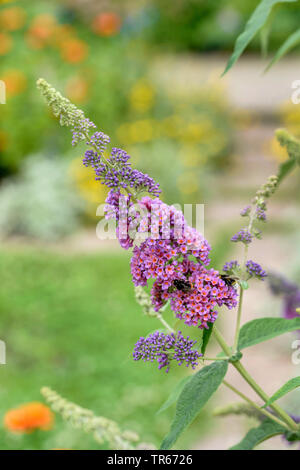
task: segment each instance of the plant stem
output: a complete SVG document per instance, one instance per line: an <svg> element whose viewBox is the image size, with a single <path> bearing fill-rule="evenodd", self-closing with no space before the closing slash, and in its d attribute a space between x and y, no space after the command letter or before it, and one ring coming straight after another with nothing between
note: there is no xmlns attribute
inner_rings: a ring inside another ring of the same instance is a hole
<svg viewBox="0 0 300 470"><path fill-rule="evenodd" d="M269 396L265 393L255 381L246 370L240 361L232 362L233 365L242 376L245 380L256 393L262 398L265 403L269 401ZM276 404L269 405L292 430L299 431L298 425L294 421L280 406ZM216 326L213 329L214 334L218 342L225 354L231 356L231 351L224 338Z"/></svg>
<svg viewBox="0 0 300 470"><path fill-rule="evenodd" d="M224 385L239 396L245 401L261 413L270 419L276 422L287 429L289 429L289 428L286 423L283 422L275 416L266 410L262 408L233 386L226 381L224 379L223 383Z"/></svg>
<svg viewBox="0 0 300 470"><path fill-rule="evenodd" d="M164 319L161 314L157 314L156 317L166 328L166 329L172 333L175 333L175 331Z"/></svg>
<svg viewBox="0 0 300 470"><path fill-rule="evenodd" d="M202 357L201 360L204 361L222 361L227 360L230 358L228 357L218 357L214 358Z"/></svg>
<svg viewBox="0 0 300 470"><path fill-rule="evenodd" d="M223 336L216 326L217 325L214 325L213 332L217 340L217 341L226 355L226 356L230 357L232 356L232 352L230 348L227 344ZM223 359L224 361L224 358Z"/></svg>
<svg viewBox="0 0 300 470"><path fill-rule="evenodd" d="M233 350L235 354L236 353L238 348L238 344L240 329L241 320L242 312L243 298L244 290L242 286L240 286L240 292L238 310L236 327L235 334ZM246 266L248 254L248 248L249 250L248 244L245 244L244 251L243 268L243 272L246 277L247 272L246 270ZM252 228L255 214L255 210L252 205L252 207L249 222L247 230L251 233Z"/></svg>
<svg viewBox="0 0 300 470"><path fill-rule="evenodd" d="M261 388L250 375L243 366L240 361L233 363L233 365L251 387L264 401L268 403L269 397ZM298 426L290 416L278 405L273 403L270 407L278 414L284 422L286 422L291 429L298 431Z"/></svg>
<svg viewBox="0 0 300 470"><path fill-rule="evenodd" d="M241 319L242 312L243 296L244 290L240 285L240 292L238 310L237 319L235 335L233 350L235 352L237 352L239 338Z"/></svg>

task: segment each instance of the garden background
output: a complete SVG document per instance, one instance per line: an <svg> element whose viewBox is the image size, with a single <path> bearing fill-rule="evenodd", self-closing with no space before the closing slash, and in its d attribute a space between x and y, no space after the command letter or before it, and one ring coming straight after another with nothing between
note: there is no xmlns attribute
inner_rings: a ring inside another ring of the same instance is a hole
<svg viewBox="0 0 300 470"><path fill-rule="evenodd" d="M158 445L168 428L174 409L155 415L185 371L180 369L164 374L149 364L133 363L132 350L137 338L157 328L156 320L144 316L135 301L129 274L129 254L123 252L116 241L97 240L95 229L99 219L96 208L106 197L105 189L93 180L92 172L81 164L80 149L71 149L69 131L60 128L36 91L35 80L43 76L78 106L111 137L113 145L126 148L138 168L148 173L161 183L164 200L169 203L205 203L205 236L212 245L214 263L220 270L224 262L241 255L230 243L230 237L240 227L239 212L249 201L257 189L287 156L273 138L275 128L283 126L300 136L300 106L291 103L292 83L299 78L297 50L263 76L263 70L268 61L260 56L260 39L254 40L248 52L224 78L220 77L237 36L257 3L253 0L214 1L174 0L171 7L165 0L132 1L84 0L47 1L21 0L0 3L0 79L6 83L7 103L0 106L0 230L1 239L0 337L7 344L7 364L0 367L0 419L11 408L26 402L41 400L39 389L47 384L64 396L139 433L144 440ZM251 248L251 256L268 271L283 275L300 286L299 217L300 186L295 174L280 190L270 205L269 220L263 239ZM291 342L297 337L291 334L261 346L247 360L249 369L270 394L299 369L291 361ZM178 448L226 448L236 442L249 425L245 418L210 418L206 410L178 442ZM0 426L0 449L98 448L91 437L73 430L57 418L54 430L15 436ZM261 316L282 315L284 298L272 296L266 280L246 295L247 320ZM299 24L300 12L298 5L290 5L274 17L269 47L270 55ZM228 402L235 401L230 393L221 389L210 403L211 410L218 406L218 396ZM291 408L300 392L293 392L285 403L292 413L300 414L300 406ZM224 326L233 320L234 312L225 312L221 316ZM274 439L274 449L285 445Z"/></svg>

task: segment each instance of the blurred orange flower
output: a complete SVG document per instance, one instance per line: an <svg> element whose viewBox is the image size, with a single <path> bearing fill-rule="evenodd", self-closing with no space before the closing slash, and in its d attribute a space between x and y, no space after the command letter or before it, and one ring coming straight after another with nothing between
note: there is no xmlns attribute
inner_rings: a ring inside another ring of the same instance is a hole
<svg viewBox="0 0 300 470"><path fill-rule="evenodd" d="M87 98L88 94L88 82L83 78L79 76L75 76L68 80L67 84L66 85L66 94L68 98L76 103L80 103L84 102Z"/></svg>
<svg viewBox="0 0 300 470"><path fill-rule="evenodd" d="M92 28L95 33L99 35L108 37L116 34L120 31L121 25L121 19L118 15L113 12L106 12L98 15L95 18L92 25Z"/></svg>
<svg viewBox="0 0 300 470"><path fill-rule="evenodd" d="M0 55L4 55L9 52L12 46L12 40L10 36L4 33L0 33Z"/></svg>
<svg viewBox="0 0 300 470"><path fill-rule="evenodd" d="M4 425L9 431L16 432L21 432L28 433L38 429L43 430L49 430L52 428L54 420L54 416L49 407L48 407L41 403L37 402L33 402L27 404L11 410L7 412L4 418Z"/></svg>
<svg viewBox="0 0 300 470"><path fill-rule="evenodd" d="M15 31L23 27L24 24L26 19L26 14L24 9L20 7L11 7L1 11L0 18L0 23L1 27L7 31Z"/></svg>
<svg viewBox="0 0 300 470"><path fill-rule="evenodd" d="M30 46L36 49L39 49L45 46L50 41L54 34L56 25L56 21L55 17L50 14L44 14L36 16L33 21L27 33L27 40Z"/></svg>
<svg viewBox="0 0 300 470"><path fill-rule="evenodd" d="M87 44L83 41L79 39L69 39L65 41L61 44L61 48L62 58L66 61L70 63L78 63L83 61L86 57L88 52L88 48Z"/></svg>
<svg viewBox="0 0 300 470"><path fill-rule="evenodd" d="M7 70L5 74L0 77L5 83L6 87L6 92L7 96L13 96L22 93L25 89L27 85L27 81L25 75L20 71L16 69L9 69L11 70Z"/></svg>

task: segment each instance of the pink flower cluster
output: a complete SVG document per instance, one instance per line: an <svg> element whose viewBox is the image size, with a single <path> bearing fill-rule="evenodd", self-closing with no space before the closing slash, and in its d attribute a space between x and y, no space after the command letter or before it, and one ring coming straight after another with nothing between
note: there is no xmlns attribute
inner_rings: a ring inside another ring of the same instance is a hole
<svg viewBox="0 0 300 470"><path fill-rule="evenodd" d="M132 247L137 235L142 236L143 242L135 245L131 262L131 270L133 281L136 286L147 286L150 279L154 280L151 293L152 303L156 312L169 301L172 309L177 317L184 320L187 325L205 328L217 318L216 307L224 305L231 309L237 305L237 293L234 287L227 285L216 270L206 268L210 264L209 255L211 247L198 231L187 224L181 211L165 204L157 198L144 197L135 206L129 196L121 196L119 191L115 192L111 191L107 199L106 218L116 218L117 224L117 233L121 246L126 249Z"/></svg>
<svg viewBox="0 0 300 470"><path fill-rule="evenodd" d="M151 292L154 309L158 311L166 302L170 300L170 305L177 317L184 320L187 325L207 328L209 323L213 323L217 317L216 307L224 305L231 309L237 305L237 291L231 286L227 286L220 276L218 272L212 269L208 269L199 262L199 256L196 262L189 259L189 252L182 256L180 249L182 245L161 240L150 240L145 241L140 247L134 247L134 253L131 263L131 270L135 284L145 286L150 278L155 279Z"/></svg>
<svg viewBox="0 0 300 470"><path fill-rule="evenodd" d="M205 268L210 262L209 257L210 247L208 243L195 229L190 227L184 222L181 236L176 239L176 226L175 221L183 217L182 213L156 200L145 198L140 202L148 207L148 216L140 223L140 230L149 230L149 223L153 218L153 212L158 218L158 224L155 232L156 238L148 238L138 246L134 247L131 263L131 271L134 285L146 286L149 279L154 279L152 290L152 303L157 311L169 300L170 305L177 317L184 320L186 324L203 328L207 328L209 323L214 322L217 317L216 307L225 305L229 308L235 307L237 303L237 292L233 287L226 284L217 271ZM152 209L151 204L158 204L158 213ZM169 232L169 238L165 239L167 228ZM170 223L166 224L166 214Z"/></svg>

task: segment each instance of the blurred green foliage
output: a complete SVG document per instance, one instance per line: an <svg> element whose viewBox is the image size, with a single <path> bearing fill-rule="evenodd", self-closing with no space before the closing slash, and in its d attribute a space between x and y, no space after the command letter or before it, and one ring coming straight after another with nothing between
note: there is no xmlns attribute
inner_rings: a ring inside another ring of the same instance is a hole
<svg viewBox="0 0 300 470"><path fill-rule="evenodd" d="M179 378L185 373L185 369L174 368L168 375L158 371L155 365L134 362L131 357L133 347L138 338L160 326L155 320L144 317L135 301L132 285L129 276L129 257L123 254L75 255L58 255L30 250L7 253L1 252L0 276L1 280L0 302L1 306L1 338L7 343L7 365L0 367L0 420L8 409L30 401L42 400L38 392L43 385L48 385L79 404L116 421L126 428L134 430L141 434L143 440L157 444L166 432L172 413L172 409L154 418L156 412L167 397ZM15 436L0 428L1 448L19 449L28 448L94 448L93 439L69 428L58 419L57 425L52 431L35 433L31 435ZM197 435L206 429L206 422L200 419L196 422ZM190 433L179 445L183 446L193 437Z"/></svg>
<svg viewBox="0 0 300 470"><path fill-rule="evenodd" d="M0 275L1 337L7 344L7 364L0 367L0 422L7 410L27 402L42 401L39 391L42 386L50 386L62 395L84 407L92 409L96 413L115 420L124 427L138 432L143 440L158 445L167 431L173 412L172 408L156 416L156 412L168 397L180 378L186 375L186 368L173 367L168 374L158 370L155 364L134 362L131 355L137 339L162 326L158 321L143 315L141 309L135 301L129 266L129 254L109 252L89 255L68 253L60 254L21 247L7 252L1 251ZM16 436L8 432L0 425L1 449L91 448L96 448L92 438L70 428L58 418L55 428L51 431ZM206 431L210 424L206 412L201 414L194 424L178 443L178 449L193 445L196 429L198 438ZM214 266L221 267L227 249L226 238L220 234L214 245L211 259ZM182 326L195 339L199 339L200 330ZM165 313L167 320L172 324L174 315L170 311Z"/></svg>
<svg viewBox="0 0 300 470"><path fill-rule="evenodd" d="M155 9L153 13L154 22L148 30L149 38L158 44L167 45L172 48L194 50L198 51L225 50L232 49L237 36L244 29L244 25L259 2L258 0L206 0L174 0L171 8L169 0L152 0ZM272 29L270 33L269 44L271 50L277 49L291 32L297 29L299 25L300 15L299 5L295 4L285 5L277 11L272 20ZM261 44L259 36L252 43L250 48L255 51L260 50Z"/></svg>
<svg viewBox="0 0 300 470"><path fill-rule="evenodd" d="M67 129L60 129L57 121L46 108L35 88L36 78L43 76L79 107L105 132L110 135L113 146L125 148L132 154L133 164L143 171L150 173L161 183L166 201L171 203L203 198L203 191L199 192L199 187L204 187L208 172L229 166L233 145L231 112L223 96L225 91L219 89L211 82L207 87L184 94L165 89L154 77L152 66L153 58L150 49L132 29L125 17L119 28L103 22L104 13L88 20L59 2L39 2L31 0L25 10L21 2L0 8L0 40L2 40L0 77L7 85L7 104L1 107L0 124L0 177L19 171L23 159L36 152L52 155L79 157L81 151L75 148L71 153L70 134ZM82 191L82 176L78 170L75 179L79 180L79 192L89 202L102 202L100 190L96 199L91 174L91 195L85 182ZM88 212L95 213L93 205ZM122 21L117 15L115 21Z"/></svg>

